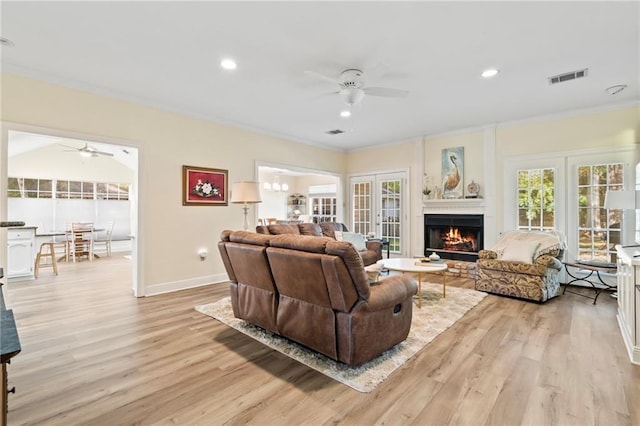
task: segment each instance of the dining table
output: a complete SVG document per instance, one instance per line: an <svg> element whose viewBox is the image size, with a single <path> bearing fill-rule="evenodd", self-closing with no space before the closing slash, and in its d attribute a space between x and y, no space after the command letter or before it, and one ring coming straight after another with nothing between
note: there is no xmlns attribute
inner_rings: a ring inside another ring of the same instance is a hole
<svg viewBox="0 0 640 426"><path fill-rule="evenodd" d="M55 243L61 243L64 241L55 241L55 237L65 237L65 241L69 243L73 242L77 247L84 246L85 242L83 235L92 231L93 233L106 231L105 227L94 227L85 229L74 232L70 230L53 230L41 233L36 232L36 238L41 237L46 237L53 238ZM63 260L68 261L68 255L66 254L57 258L58 262ZM95 253L93 253L94 258L100 258L100 256ZM88 253L84 250L80 250L84 254ZM68 238L69 236L73 236L72 238Z"/></svg>

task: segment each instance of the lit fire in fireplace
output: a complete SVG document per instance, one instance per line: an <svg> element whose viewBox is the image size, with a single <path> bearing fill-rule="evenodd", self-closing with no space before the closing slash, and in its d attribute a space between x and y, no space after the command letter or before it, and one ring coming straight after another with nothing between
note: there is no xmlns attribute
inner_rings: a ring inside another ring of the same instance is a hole
<svg viewBox="0 0 640 426"><path fill-rule="evenodd" d="M461 235L461 234L458 228L449 228L448 232L442 234L443 248L447 250L462 251L476 251L476 242L475 238L471 235Z"/></svg>

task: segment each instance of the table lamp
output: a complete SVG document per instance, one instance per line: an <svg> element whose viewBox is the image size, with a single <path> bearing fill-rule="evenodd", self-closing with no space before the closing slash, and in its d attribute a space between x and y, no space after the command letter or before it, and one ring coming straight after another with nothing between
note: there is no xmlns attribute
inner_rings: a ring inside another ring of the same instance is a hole
<svg viewBox="0 0 640 426"><path fill-rule="evenodd" d="M244 229L248 230L249 226L248 219L248 212L249 208L248 204L253 204L262 202L259 189L259 183L251 181L243 181L241 182L233 183L231 193L231 203L244 204L243 211L244 209Z"/></svg>
<svg viewBox="0 0 640 426"><path fill-rule="evenodd" d="M617 191L607 191L605 195L605 200L604 207L608 209L615 209L628 210L635 209L635 191L627 191L619 190Z"/></svg>

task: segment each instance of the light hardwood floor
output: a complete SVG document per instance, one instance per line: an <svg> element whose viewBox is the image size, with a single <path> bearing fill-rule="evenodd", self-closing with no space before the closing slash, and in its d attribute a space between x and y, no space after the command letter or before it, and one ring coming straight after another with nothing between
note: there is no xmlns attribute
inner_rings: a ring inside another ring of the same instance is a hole
<svg viewBox="0 0 640 426"><path fill-rule="evenodd" d="M255 424L259 425L298 424L541 425L640 425L640 367L629 362L615 318L615 300L604 294L595 307L588 298L567 294L541 305L491 295L405 364L370 394L359 393L283 356L193 309L195 305L214 301L228 294L226 283L136 300L132 295L129 261L115 253L113 258L70 265L61 263L59 277L44 269L36 281L8 284L9 308L14 309L23 350L8 367L10 386L16 386L17 394L9 397L9 424L109 425L122 424L176 424L180 425ZM450 285L473 288L472 280L451 280Z"/></svg>

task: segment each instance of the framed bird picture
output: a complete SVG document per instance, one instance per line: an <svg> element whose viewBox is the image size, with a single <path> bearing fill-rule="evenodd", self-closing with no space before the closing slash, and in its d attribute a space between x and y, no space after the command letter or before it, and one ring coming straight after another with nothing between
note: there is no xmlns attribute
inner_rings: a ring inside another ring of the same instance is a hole
<svg viewBox="0 0 640 426"><path fill-rule="evenodd" d="M464 193L464 147L457 147L455 148L447 148L442 150L442 163L441 167L442 173L442 178L443 198L462 198Z"/></svg>

